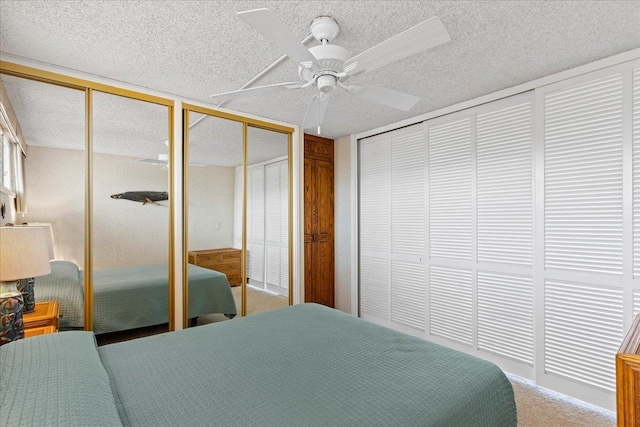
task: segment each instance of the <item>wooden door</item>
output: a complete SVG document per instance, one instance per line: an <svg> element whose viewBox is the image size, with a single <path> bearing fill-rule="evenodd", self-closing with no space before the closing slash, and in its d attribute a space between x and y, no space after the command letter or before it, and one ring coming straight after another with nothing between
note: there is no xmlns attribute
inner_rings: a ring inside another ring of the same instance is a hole
<svg viewBox="0 0 640 427"><path fill-rule="evenodd" d="M329 306L334 308L334 199L333 176L333 141L327 139L305 135L304 201L305 205L304 226L305 268L305 302L314 302Z"/></svg>

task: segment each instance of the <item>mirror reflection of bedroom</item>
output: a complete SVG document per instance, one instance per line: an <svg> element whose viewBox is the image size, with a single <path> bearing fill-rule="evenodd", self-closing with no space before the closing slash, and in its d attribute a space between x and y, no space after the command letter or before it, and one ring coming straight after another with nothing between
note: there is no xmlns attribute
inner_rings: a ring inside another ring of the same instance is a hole
<svg viewBox="0 0 640 427"><path fill-rule="evenodd" d="M246 270L242 275L244 177L243 122L187 111L185 118L189 123L187 144L188 150L188 267L189 283L200 272L195 266L211 270L211 274L223 274L230 286L235 313L228 306L227 297L220 292L216 299L217 308L214 314L192 316L201 300L192 295L193 284L189 290L189 326L225 321L243 312L243 299L246 315L278 308L289 304L288 253L288 211L289 207L288 186L288 135L251 127L247 127L246 246Z"/></svg>
<svg viewBox="0 0 640 427"><path fill-rule="evenodd" d="M169 198L168 194L169 176L168 168L169 110L166 106L110 94L93 91L93 190L92 194L93 220L92 254L93 258L93 329L102 343L122 339L121 331L139 329L137 336L168 331L169 305Z"/></svg>
<svg viewBox="0 0 640 427"><path fill-rule="evenodd" d="M188 148L187 187L187 218L188 230L187 237L188 259L187 272L189 285L188 298L189 326L193 326L224 321L241 314L241 245L234 245L234 216L236 212L235 190L237 185L242 196L242 181L236 181L235 168L242 168L243 160L243 123L185 110L185 119L189 122L187 144ZM208 287L210 296L196 294L195 284L201 275L210 276L215 283ZM202 306L207 301L212 301L215 306L214 312ZM242 200L240 196L238 200L241 214Z"/></svg>
<svg viewBox="0 0 640 427"><path fill-rule="evenodd" d="M289 189L288 134L249 126L247 136L247 276L247 314L253 314L289 305Z"/></svg>
<svg viewBox="0 0 640 427"><path fill-rule="evenodd" d="M3 217L0 221L1 225L20 225L41 226L47 229L51 274L35 278L33 289L35 305L25 317L56 309L65 314L59 319L59 329L84 329L83 296L84 243L85 197L85 95L84 91L2 74L0 78L3 87L2 102L5 111L13 110L14 115L8 123L2 122L4 172L13 166L10 161L13 153L18 158L24 157L23 177L17 178L23 182L7 184L21 202L15 203L2 192ZM58 301L59 307L54 307L50 301Z"/></svg>

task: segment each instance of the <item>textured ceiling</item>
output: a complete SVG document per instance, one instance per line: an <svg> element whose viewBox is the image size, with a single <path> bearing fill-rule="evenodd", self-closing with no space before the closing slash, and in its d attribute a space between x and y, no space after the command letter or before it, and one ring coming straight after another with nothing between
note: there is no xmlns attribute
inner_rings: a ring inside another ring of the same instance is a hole
<svg viewBox="0 0 640 427"><path fill-rule="evenodd" d="M332 98L321 132L332 138L363 131L434 110L622 52L640 47L640 2L584 1L511 2L461 1L452 2L426 1L389 2L309 1L236 2L198 1L1 1L0 5L0 51L205 102L213 94L237 89L283 54L234 14L239 11L265 7L271 9L300 41L308 34L310 21L318 15L330 15L339 22L341 32L334 42L356 54L432 16L439 16L451 36L451 42L358 77L358 83L379 85L420 96L422 100L409 112L398 111L353 97L341 91ZM313 89L230 101L225 107L291 123L301 123ZM257 81L257 85L297 80L297 67L288 59Z"/></svg>
<svg viewBox="0 0 640 427"><path fill-rule="evenodd" d="M58 86L5 75L0 76L8 97L15 112L28 145L79 150L85 150L84 92ZM159 155L168 153L167 107L94 91L93 152L131 157L135 159L146 159L157 160ZM190 117L190 164L234 167L242 164L242 123L214 117L202 119L203 115L192 113ZM247 157L249 165L287 155L288 137L284 134L249 127ZM151 164L143 162L140 166L147 166Z"/></svg>

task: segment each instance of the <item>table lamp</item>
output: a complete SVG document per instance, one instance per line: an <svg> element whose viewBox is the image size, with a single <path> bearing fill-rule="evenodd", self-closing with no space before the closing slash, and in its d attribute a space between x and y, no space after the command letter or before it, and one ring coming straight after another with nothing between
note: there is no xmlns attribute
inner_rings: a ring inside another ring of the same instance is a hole
<svg viewBox="0 0 640 427"><path fill-rule="evenodd" d="M34 227L0 227L0 345L4 344L24 337L24 327L22 318L24 301L21 293L17 290L16 286L19 280L51 273L47 243L46 229Z"/></svg>
<svg viewBox="0 0 640 427"><path fill-rule="evenodd" d="M34 277L19 279L16 289L22 294L24 302L23 313L30 313L34 311L36 303L35 298L34 287L35 281ZM44 224L36 223L30 224L24 223L16 227L35 227L44 228L47 242L46 243L50 260L54 260L53 237L53 233L50 224Z"/></svg>

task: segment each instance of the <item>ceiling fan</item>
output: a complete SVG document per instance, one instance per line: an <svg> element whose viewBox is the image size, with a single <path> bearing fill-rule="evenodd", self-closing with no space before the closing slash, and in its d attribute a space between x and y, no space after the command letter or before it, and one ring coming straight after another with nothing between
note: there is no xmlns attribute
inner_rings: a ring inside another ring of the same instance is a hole
<svg viewBox="0 0 640 427"><path fill-rule="evenodd" d="M307 110L303 123L304 129L320 127L332 92L339 87L350 93L369 101L375 102L405 111L410 109L422 98L383 87L358 85L350 82L351 78L447 42L451 39L441 20L437 16L427 20L359 54L354 56L346 49L338 45L329 43L339 34L339 26L332 17L322 16L315 18L311 24L310 30L315 39L322 44L307 49L270 10L262 8L236 14L282 50L298 64L300 81L283 83L254 87L212 95L211 98L217 103L246 96L315 86L318 91L312 98Z"/></svg>
<svg viewBox="0 0 640 427"><path fill-rule="evenodd" d="M168 154L158 154L157 159L151 158L141 158L131 161L126 162L131 162L140 163L144 165L149 165L160 166L164 168L168 168L168 164L169 156ZM189 166L196 166L201 167L206 165L200 164L189 163Z"/></svg>

